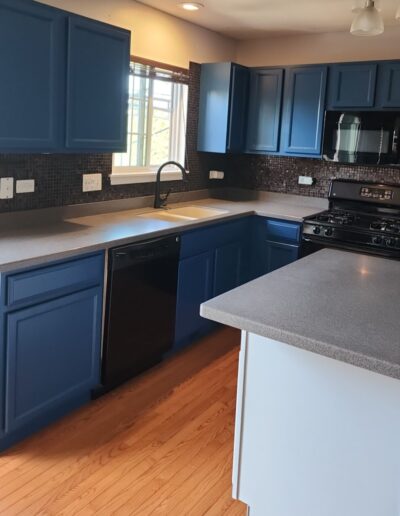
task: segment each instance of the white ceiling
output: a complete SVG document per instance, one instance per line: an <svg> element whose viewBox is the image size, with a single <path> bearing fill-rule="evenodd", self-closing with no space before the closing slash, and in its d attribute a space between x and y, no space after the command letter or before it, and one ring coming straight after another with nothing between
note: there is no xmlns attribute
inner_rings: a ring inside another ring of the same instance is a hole
<svg viewBox="0 0 400 516"><path fill-rule="evenodd" d="M352 8L361 6L365 4L365 0L198 0L206 6L199 11L193 12L184 11L178 4L181 0L138 0L142 3L196 24L237 39L250 39L274 35L290 35L344 31L348 31L353 17ZM400 34L400 22L395 20L395 13L400 0L377 0L376 4L381 10L386 26L398 25Z"/></svg>

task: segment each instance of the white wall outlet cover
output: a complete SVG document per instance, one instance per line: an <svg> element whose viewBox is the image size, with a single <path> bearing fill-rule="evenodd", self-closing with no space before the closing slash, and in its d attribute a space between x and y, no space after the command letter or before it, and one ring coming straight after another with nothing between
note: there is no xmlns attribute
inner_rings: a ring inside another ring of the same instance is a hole
<svg viewBox="0 0 400 516"><path fill-rule="evenodd" d="M209 178L212 179L224 179L224 172L222 171L214 170L210 170L209 174Z"/></svg>
<svg viewBox="0 0 400 516"><path fill-rule="evenodd" d="M307 176L299 176L298 180L298 184L301 185L312 186L315 182L315 178Z"/></svg>
<svg viewBox="0 0 400 516"><path fill-rule="evenodd" d="M0 199L9 199L13 198L14 194L14 178L10 177L6 178L1 178L0 181Z"/></svg>
<svg viewBox="0 0 400 516"><path fill-rule="evenodd" d="M98 173L95 173L91 174L85 174L83 175L82 184L82 192L100 191L102 190L102 174Z"/></svg>
<svg viewBox="0 0 400 516"><path fill-rule="evenodd" d="M17 180L16 183L16 193L18 194L27 193L31 193L35 191L35 180L31 179L29 180Z"/></svg>

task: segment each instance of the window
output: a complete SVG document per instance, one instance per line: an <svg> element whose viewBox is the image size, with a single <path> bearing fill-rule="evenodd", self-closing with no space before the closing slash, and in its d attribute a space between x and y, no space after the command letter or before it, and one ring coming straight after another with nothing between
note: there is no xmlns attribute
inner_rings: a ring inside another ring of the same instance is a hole
<svg viewBox="0 0 400 516"><path fill-rule="evenodd" d="M188 70L174 68L169 69L160 65L148 62L139 62L135 60L131 65L131 71L129 81L128 136L127 149L126 153L113 154L113 170L111 178L112 184L155 181L155 172L162 163L173 160L185 165L187 104L188 100ZM179 179L181 174L172 168L162 175L167 179Z"/></svg>

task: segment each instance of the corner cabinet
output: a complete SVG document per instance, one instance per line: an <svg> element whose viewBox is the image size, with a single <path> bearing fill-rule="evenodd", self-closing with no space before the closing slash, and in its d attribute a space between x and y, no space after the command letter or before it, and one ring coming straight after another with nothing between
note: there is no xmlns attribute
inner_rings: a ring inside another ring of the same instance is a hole
<svg viewBox="0 0 400 516"><path fill-rule="evenodd" d="M245 131L247 115L247 103L249 72L247 68L228 62L226 63L215 63L203 64L201 68L200 91L199 123L198 128L198 151L220 153L243 151L245 143Z"/></svg>
<svg viewBox="0 0 400 516"><path fill-rule="evenodd" d="M181 349L209 331L216 324L200 316L200 305L209 299L234 288L247 281L249 261L246 252L250 249L249 240L251 219L247 218L237 221L224 223L183 233L181 240L181 255L178 278L177 309L174 351Z"/></svg>
<svg viewBox="0 0 400 516"><path fill-rule="evenodd" d="M282 139L281 152L284 154L300 156L321 156L321 151L327 77L328 66L305 66L301 67L287 68L286 73L284 100L284 110L282 124Z"/></svg>
<svg viewBox="0 0 400 516"><path fill-rule="evenodd" d="M3 436L0 432L0 449L4 448L70 411L91 399L91 390L100 383L100 368L104 264L103 254L98 254L5 275L2 279L2 295L3 303L1 316L4 329L0 346L4 359L0 373L3 378L0 389L1 399Z"/></svg>
<svg viewBox="0 0 400 516"><path fill-rule="evenodd" d="M249 99L249 105L247 125L247 133L246 152L253 153L277 152L279 148L279 135L281 111L283 80L284 73L283 69L257 69L251 71L250 76Z"/></svg>
<svg viewBox="0 0 400 516"><path fill-rule="evenodd" d="M35 152L104 152L123 151L126 145L130 41L130 32L29 0L0 0L0 64L3 79L0 84L0 152L24 153Z"/></svg>

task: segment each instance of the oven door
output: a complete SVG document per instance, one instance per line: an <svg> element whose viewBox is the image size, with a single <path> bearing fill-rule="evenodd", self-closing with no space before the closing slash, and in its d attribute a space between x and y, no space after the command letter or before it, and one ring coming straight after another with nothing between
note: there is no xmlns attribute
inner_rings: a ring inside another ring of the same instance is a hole
<svg viewBox="0 0 400 516"><path fill-rule="evenodd" d="M400 112L378 112L374 111L362 112L350 112L326 111L325 124L323 157L326 161L359 164L400 166L399 151L399 144Z"/></svg>

